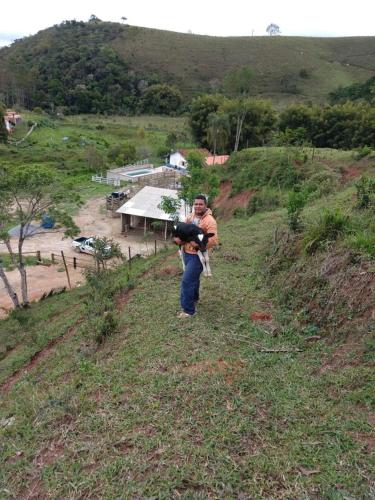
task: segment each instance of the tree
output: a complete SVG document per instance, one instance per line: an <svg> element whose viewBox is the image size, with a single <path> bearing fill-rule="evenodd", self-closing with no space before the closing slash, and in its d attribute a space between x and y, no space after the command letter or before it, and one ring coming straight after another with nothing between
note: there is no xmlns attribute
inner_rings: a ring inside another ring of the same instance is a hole
<svg viewBox="0 0 375 500"><path fill-rule="evenodd" d="M31 236L30 229L32 222L41 220L46 213L53 218L56 223L63 227L65 236L74 236L80 231L69 215L60 206L65 201L74 201L79 203L79 197L74 193L73 186L62 182L51 168L34 164L20 167L4 167L0 172L0 240L4 242L10 256L12 264L18 269L20 275L22 303L6 278L4 269L0 261L0 276L15 307L27 306L29 302L28 296L26 271L24 262L23 247L25 240ZM7 229L12 224L19 226L19 233L17 245L17 250L14 250ZM33 236L38 232L32 232Z"/></svg>
<svg viewBox="0 0 375 500"><path fill-rule="evenodd" d="M276 24L272 23L267 26L266 31L269 35L270 36L276 36L281 34L280 27Z"/></svg>
<svg viewBox="0 0 375 500"><path fill-rule="evenodd" d="M123 143L124 144L111 146L109 150L108 155L109 160L114 161L116 165L121 166L135 162L137 159L137 150L135 145L131 141L127 141Z"/></svg>
<svg viewBox="0 0 375 500"><path fill-rule="evenodd" d="M95 237L93 243L94 254L93 255L96 265L97 273L99 273L107 268L107 263L109 259L116 258L121 258L122 256L120 245L112 239L105 237Z"/></svg>
<svg viewBox="0 0 375 500"><path fill-rule="evenodd" d="M142 111L146 113L162 114L169 115L177 113L181 107L182 101L182 95L177 87L165 84L155 84L147 88L143 95L141 103Z"/></svg>
<svg viewBox="0 0 375 500"><path fill-rule="evenodd" d="M8 134L5 126L4 117L5 107L0 101L0 143L6 143L8 139Z"/></svg>
<svg viewBox="0 0 375 500"><path fill-rule="evenodd" d="M205 194L210 202L218 195L220 182L218 177L213 170L205 166L204 157L200 152L191 152L188 156L188 174L181 179L182 188L178 196L191 206L192 206L195 198L197 194L201 193Z"/></svg>
<svg viewBox="0 0 375 500"><path fill-rule="evenodd" d="M247 113L246 99L249 95L251 88L251 82L252 72L250 67L246 66L228 73L224 80L224 89L227 94L235 98L232 102L232 111L234 111L236 118L236 129L234 147L234 151L238 151L242 131L242 127Z"/></svg>
<svg viewBox="0 0 375 500"><path fill-rule="evenodd" d="M180 221L180 219L181 199L172 197L173 196L162 196L162 200L158 206L158 208L159 208L169 215L170 215L174 223L176 223Z"/></svg>
<svg viewBox="0 0 375 500"><path fill-rule="evenodd" d="M128 19L124 16L122 16L121 19L122 22L124 22Z"/></svg>
<svg viewBox="0 0 375 500"><path fill-rule="evenodd" d="M223 152L225 151L229 141L230 135L230 131L229 116L224 113L212 113L209 117L208 122L209 124L207 132L207 141L210 146L213 150L213 154L216 155L218 151Z"/></svg>
<svg viewBox="0 0 375 500"><path fill-rule="evenodd" d="M253 72L249 66L244 66L231 71L225 75L223 82L223 89L225 94L231 97L244 97L249 95L251 91L252 79Z"/></svg>
<svg viewBox="0 0 375 500"><path fill-rule="evenodd" d="M262 145L266 142L275 125L276 119L276 114L270 102L266 100L251 98L249 97L245 99L236 99L228 100L220 110L228 114L230 121L231 132L230 139L233 146L233 150L236 151L241 147L257 146Z"/></svg>
<svg viewBox="0 0 375 500"><path fill-rule="evenodd" d="M85 150L84 154L84 158L90 170L95 171L97 172L102 170L104 168L105 164L105 159L103 153L97 149L94 145L89 145Z"/></svg>
<svg viewBox="0 0 375 500"><path fill-rule="evenodd" d="M194 99L191 104L190 109L189 123L194 140L200 145L204 147L208 147L207 139L208 121L211 114L217 112L219 108L223 103L225 99L224 97L218 94L213 95L205 94Z"/></svg>

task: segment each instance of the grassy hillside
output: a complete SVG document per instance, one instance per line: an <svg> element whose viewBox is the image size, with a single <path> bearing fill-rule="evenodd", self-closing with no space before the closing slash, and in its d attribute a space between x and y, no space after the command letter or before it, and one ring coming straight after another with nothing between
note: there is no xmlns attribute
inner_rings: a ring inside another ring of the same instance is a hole
<svg viewBox="0 0 375 500"><path fill-rule="evenodd" d="M136 159L149 158L156 165L164 161L163 155L167 149L165 143L169 133L174 132L181 146L191 146L190 135L184 118L149 116L130 117L72 116L61 119L51 119L44 115L32 113L23 113L23 124L17 126L12 137L12 141L20 140L25 136L29 128L29 124L36 121L38 125L32 134L21 144L17 146L0 145L0 161L4 164L20 165L30 163L40 163L55 168L58 175L68 176L83 187L95 186L91 181L91 173L99 173L117 165L111 152L115 148L125 144L131 144L136 150ZM101 192L109 187L95 185ZM132 162L125 159L123 164Z"/></svg>
<svg viewBox="0 0 375 500"><path fill-rule="evenodd" d="M114 497L255 498L371 498L374 493L374 373L373 318L362 315L362 331L351 329L351 337L336 323L334 331L309 319L296 297L285 304L270 280L291 269L271 267L270 257L275 257L275 229L286 231L286 212L280 210L220 223L221 247L212 253L213 278L203 280L203 290L197 316L188 321L177 320L180 267L177 255L164 254L135 266L128 280L126 267L111 277L107 288L119 324L103 344L96 346L93 338L90 294L85 287L40 303L0 323L0 343L9 343L9 333L20 336L0 360L2 401L0 412L2 450L0 486L4 498L21 497L31 490L36 497ZM336 286L324 273L330 268L321 265L340 248L333 243L313 259L298 252L294 262L292 283L285 274L281 291L302 291L319 303L318 282L326 278L325 286ZM332 206L352 204L353 187L307 207L305 215L308 221L325 204ZM375 286L371 260L366 268L361 260L350 264L353 278L368 290ZM347 311L341 302L335 314L344 314L347 322L360 317L356 308ZM298 282L303 263L316 279L313 289L309 281ZM374 295L369 294L368 311L374 308ZM11 374L26 363L26 369L12 378ZM332 297L326 287L328 301Z"/></svg>
<svg viewBox="0 0 375 500"><path fill-rule="evenodd" d="M37 75L44 75L47 61L60 61L54 71L51 85L55 87L68 71L72 73L78 86L69 90L75 98L81 99L82 86L91 87L89 74L95 73L95 68L90 66L90 59L100 57L100 63L115 71L109 80L107 76L100 85L107 90L110 86L113 96L120 91L116 84L126 87L127 93L136 99L139 95L143 84L161 81L176 84L188 99L200 92L215 90L219 87L225 74L235 68L246 65L253 69L253 94L272 98L280 107L290 102L325 101L329 92L338 87L364 81L375 75L374 55L375 51L375 37L325 38L291 37L213 37L178 33L103 22L91 23L77 23L71 26L56 26L40 32L36 35L16 42L9 48L0 49L0 95L12 92L22 100L25 93L38 86ZM78 63L78 50L85 52L84 63ZM103 73L94 76L102 80ZM90 99L95 99L95 93L90 93ZM124 109L132 104L126 101ZM58 76L63 68L65 73Z"/></svg>
<svg viewBox="0 0 375 500"><path fill-rule="evenodd" d="M375 38L364 37L333 39L294 37L214 37L183 34L136 27L128 27L119 38L111 42L118 52L133 64L143 69L166 73L183 88L188 95L193 95L202 90L212 90L221 82L224 75L232 69L246 64L254 70L254 94L270 97L276 102L301 101L305 100L322 101L330 90L353 81L364 80L374 74ZM303 69L307 70L308 78L302 78L298 73Z"/></svg>

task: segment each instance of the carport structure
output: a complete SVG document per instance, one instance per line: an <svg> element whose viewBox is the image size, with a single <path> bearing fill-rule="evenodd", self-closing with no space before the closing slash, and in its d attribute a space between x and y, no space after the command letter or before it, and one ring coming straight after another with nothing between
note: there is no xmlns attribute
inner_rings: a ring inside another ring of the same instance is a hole
<svg viewBox="0 0 375 500"><path fill-rule="evenodd" d="M121 232L126 233L133 228L143 228L144 234L146 234L148 229L153 229L151 224L157 221L164 223L163 230L165 240L167 237L168 229L172 224L171 216L162 210L159 206L164 196L178 199L178 191L176 190L161 188L150 186L146 186L135 195L117 210L117 213L121 214ZM184 221L187 214L185 206L183 202L180 211L180 220Z"/></svg>

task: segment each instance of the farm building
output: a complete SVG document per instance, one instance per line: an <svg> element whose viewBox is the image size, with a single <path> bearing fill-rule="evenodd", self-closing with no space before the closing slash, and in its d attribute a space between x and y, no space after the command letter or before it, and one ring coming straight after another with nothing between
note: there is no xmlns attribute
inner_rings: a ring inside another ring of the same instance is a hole
<svg viewBox="0 0 375 500"><path fill-rule="evenodd" d="M229 155L214 155L212 156L208 156L205 160L207 166L217 165L221 165L225 163L229 158Z"/></svg>
<svg viewBox="0 0 375 500"><path fill-rule="evenodd" d="M148 230L156 230L163 231L164 237L166 239L168 231L172 224L171 216L158 207L162 201L163 195L177 199L177 190L168 189L150 186L145 186L128 201L117 210L117 213L121 214L121 229L122 233L127 233L131 229L142 228L145 235ZM184 204L180 210L180 219L184 220L187 214Z"/></svg>
<svg viewBox="0 0 375 500"><path fill-rule="evenodd" d="M187 170L188 165L187 156L192 152L198 152L202 154L205 158L210 156L209 150L203 149L195 149L189 150L185 149L181 149L170 153L167 157L167 162L168 166L171 166L183 172Z"/></svg>

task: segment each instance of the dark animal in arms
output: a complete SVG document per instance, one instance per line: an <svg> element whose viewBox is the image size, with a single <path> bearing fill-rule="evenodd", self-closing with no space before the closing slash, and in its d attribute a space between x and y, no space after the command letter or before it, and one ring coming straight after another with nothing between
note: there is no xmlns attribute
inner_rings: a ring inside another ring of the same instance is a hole
<svg viewBox="0 0 375 500"><path fill-rule="evenodd" d="M185 243L189 243L194 242L198 244L198 255L202 264L203 268L203 274L206 276L212 276L211 271L209 263L209 259L207 250L207 246L209 238L214 236L214 233L204 233L204 231L195 224L183 223L177 223L174 227L172 231L172 236L178 238ZM185 266L183 257L182 252L182 248L180 247L179 251L182 262L183 268L185 271Z"/></svg>

